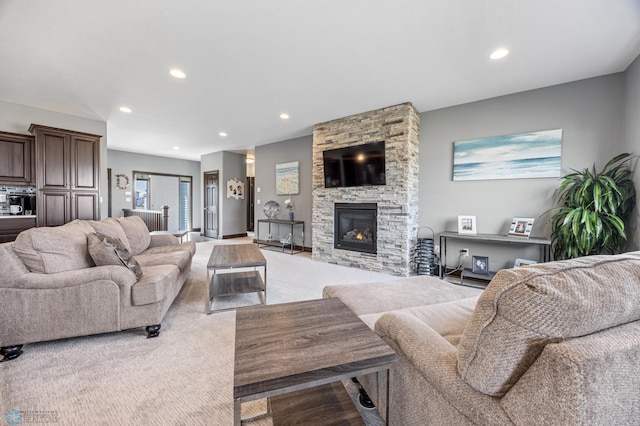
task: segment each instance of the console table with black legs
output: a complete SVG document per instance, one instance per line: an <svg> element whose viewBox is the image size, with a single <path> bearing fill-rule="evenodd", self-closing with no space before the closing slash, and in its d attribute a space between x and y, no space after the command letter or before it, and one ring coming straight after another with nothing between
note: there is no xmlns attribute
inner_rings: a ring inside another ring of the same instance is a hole
<svg viewBox="0 0 640 426"><path fill-rule="evenodd" d="M304 221L295 221L279 219L259 219L257 227L256 242L259 248L281 249L284 253L286 248L290 255L299 253L304 251ZM266 237L263 232L261 234L261 225L268 224L268 231ZM295 244L298 237L300 238L300 245ZM281 232L281 227L285 228L285 232Z"/></svg>
<svg viewBox="0 0 640 426"><path fill-rule="evenodd" d="M540 256L539 260L542 262L549 262L551 259L551 243L549 239L532 237L528 238L494 234L466 234L462 233L445 231L440 234L440 260L441 264L440 271L440 278L443 279L445 274L447 255L447 240L452 239L473 241L491 243L495 243L527 245L536 245L540 247ZM470 278L477 278L478 274L468 274ZM489 278L490 274L485 277Z"/></svg>

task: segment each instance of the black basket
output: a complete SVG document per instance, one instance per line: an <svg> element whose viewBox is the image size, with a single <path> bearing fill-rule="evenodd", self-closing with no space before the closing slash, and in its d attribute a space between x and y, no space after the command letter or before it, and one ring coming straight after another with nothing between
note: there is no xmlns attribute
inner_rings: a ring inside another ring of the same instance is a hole
<svg viewBox="0 0 640 426"><path fill-rule="evenodd" d="M416 267L416 271L418 275L429 275L434 276L438 275L438 271L437 256L434 250L435 245L434 240L435 235L433 229L427 226L418 227L417 236L417 241L414 260ZM431 238L420 237L420 231L424 228L431 230Z"/></svg>

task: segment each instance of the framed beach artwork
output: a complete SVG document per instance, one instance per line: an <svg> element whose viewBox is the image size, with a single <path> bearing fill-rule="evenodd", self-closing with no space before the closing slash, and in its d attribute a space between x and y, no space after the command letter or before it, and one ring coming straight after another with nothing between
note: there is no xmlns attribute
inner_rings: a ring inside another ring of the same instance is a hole
<svg viewBox="0 0 640 426"><path fill-rule="evenodd" d="M557 178L561 176L561 157L562 129L540 131L491 137L454 142L453 153L453 181L463 181L502 179L549 178Z"/></svg>
<svg viewBox="0 0 640 426"><path fill-rule="evenodd" d="M299 194L299 162L292 162L277 164L275 172L276 176L276 195L292 195Z"/></svg>

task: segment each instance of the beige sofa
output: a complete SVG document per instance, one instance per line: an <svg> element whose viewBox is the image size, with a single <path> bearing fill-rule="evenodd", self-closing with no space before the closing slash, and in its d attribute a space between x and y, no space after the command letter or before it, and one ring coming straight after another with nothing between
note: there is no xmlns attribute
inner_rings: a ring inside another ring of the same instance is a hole
<svg viewBox="0 0 640 426"><path fill-rule="evenodd" d="M407 426L432 424L531 425L639 424L640 413L640 251L616 256L594 256L499 271L481 296L443 302L431 303L430 294L443 293L445 284L434 278L420 277L424 284L411 299L400 291L400 299L394 298L392 286L402 287L402 281L378 283L372 292L362 283L358 292L353 286L331 286L324 289L324 297L339 297L395 349L398 357L391 370L390 385L390 424ZM379 399L372 377L361 377L360 381L374 402ZM386 298L392 308L383 313ZM420 307L410 299L427 301Z"/></svg>
<svg viewBox="0 0 640 426"><path fill-rule="evenodd" d="M137 216L123 218L109 218L102 221L74 221L59 227L41 227L23 231L13 243L0 244L0 262L3 270L0 276L0 351L6 361L22 354L22 344L122 330L145 326L149 337L158 336L162 319L188 277L195 248L194 242L179 243L173 235L150 235L144 222ZM111 245L95 238L99 235ZM137 278L135 273L141 270L142 276Z"/></svg>

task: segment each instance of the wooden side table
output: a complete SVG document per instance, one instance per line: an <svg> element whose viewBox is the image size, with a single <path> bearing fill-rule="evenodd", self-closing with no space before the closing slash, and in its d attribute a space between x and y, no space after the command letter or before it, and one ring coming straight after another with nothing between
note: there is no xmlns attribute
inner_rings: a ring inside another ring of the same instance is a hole
<svg viewBox="0 0 640 426"><path fill-rule="evenodd" d="M306 424L303 416L312 408L315 420L325 419L326 423L313 424L362 424L353 419L351 411L343 406L344 399L340 395L340 387L346 393L341 383L328 389L326 385L360 375L377 373L380 399L378 407L382 416L388 421L388 377L390 364L395 360L396 354L384 341L337 298L326 299L242 308L236 312L235 364L234 373L234 425L241 425L241 404L248 401L273 397L270 404L274 421L279 420L281 424ZM280 407L291 406L284 394L294 393L295 409L289 409L286 414L279 413ZM349 399L347 404L354 407ZM322 402L330 402L326 407ZM325 399L321 395L330 396Z"/></svg>
<svg viewBox="0 0 640 426"><path fill-rule="evenodd" d="M211 307L214 298L226 295L257 292L262 304L266 304L267 293L266 278L266 260L255 244L236 244L230 245L223 244L214 246L207 264L207 279L212 271L213 275L208 286L208 293L206 303L206 314L214 312ZM223 269L237 269L239 268L253 268L253 271L246 271L218 274L217 271ZM258 271L258 267L264 267L264 281ZM218 309L222 311L227 309Z"/></svg>

